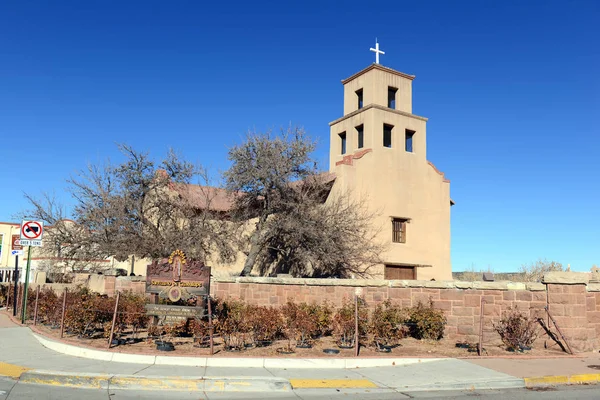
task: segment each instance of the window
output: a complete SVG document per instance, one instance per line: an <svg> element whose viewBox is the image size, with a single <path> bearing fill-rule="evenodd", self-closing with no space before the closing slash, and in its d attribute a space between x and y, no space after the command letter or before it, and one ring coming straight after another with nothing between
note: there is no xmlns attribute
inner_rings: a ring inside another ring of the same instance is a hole
<svg viewBox="0 0 600 400"><path fill-rule="evenodd" d="M339 134L341 145L341 153L342 155L346 153L346 132L343 132Z"/></svg>
<svg viewBox="0 0 600 400"><path fill-rule="evenodd" d="M360 89L355 92L357 96L357 100L358 108L359 109L363 108L363 91L364 90Z"/></svg>
<svg viewBox="0 0 600 400"><path fill-rule="evenodd" d="M383 129L383 146L386 147L391 148L392 146L392 131L393 127L392 125L384 124Z"/></svg>
<svg viewBox="0 0 600 400"><path fill-rule="evenodd" d="M406 225L408 221L407 219L399 218L392 218L392 242L397 243L406 243Z"/></svg>
<svg viewBox="0 0 600 400"><path fill-rule="evenodd" d="M396 94L398 89L393 87L388 87L388 108L396 109Z"/></svg>
<svg viewBox="0 0 600 400"><path fill-rule="evenodd" d="M384 275L384 279L389 280L413 280L417 279L416 274L416 269L414 266L394 265L385 265Z"/></svg>
<svg viewBox="0 0 600 400"><path fill-rule="evenodd" d="M407 129L406 131L405 129L405 150L408 152L413 152L413 137L415 133L415 131L412 131Z"/></svg>
<svg viewBox="0 0 600 400"><path fill-rule="evenodd" d="M357 148L359 148L359 149L364 147L364 128L362 124L355 128L357 132L357 140L358 138Z"/></svg>

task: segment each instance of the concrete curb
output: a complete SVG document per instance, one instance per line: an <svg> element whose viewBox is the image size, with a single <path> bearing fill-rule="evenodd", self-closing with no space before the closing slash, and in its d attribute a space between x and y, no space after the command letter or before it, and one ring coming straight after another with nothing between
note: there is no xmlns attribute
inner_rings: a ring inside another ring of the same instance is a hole
<svg viewBox="0 0 600 400"><path fill-rule="evenodd" d="M90 373L86 374L82 373L76 375L66 372L58 372L38 370L23 372L20 378L20 382L25 383L91 389L101 389L138 390L196 391L215 392L288 392L293 389L288 379L274 377L205 377L197 376L165 377L122 375L111 375Z"/></svg>
<svg viewBox="0 0 600 400"><path fill-rule="evenodd" d="M323 369L327 368L336 369L348 369L374 367L399 366L438 361L446 358L304 358L256 358L196 357L157 356L120 353L91 349L67 344L49 339L41 335L32 332L33 336L45 347L56 352L77 357L106 361L141 364L206 367L278 368L309 369Z"/></svg>
<svg viewBox="0 0 600 400"><path fill-rule="evenodd" d="M577 374L575 375L566 375L548 376L536 377L524 378L525 383L527 387L543 386L556 385L577 384L596 383L600 382L600 374Z"/></svg>
<svg viewBox="0 0 600 400"><path fill-rule="evenodd" d="M392 388L401 392L405 391L409 392L416 391L429 391L462 390L497 390L519 388L525 388L526 386L524 379L520 378L506 378L508 379L490 380L470 381L450 383L436 383L424 385L395 387Z"/></svg>

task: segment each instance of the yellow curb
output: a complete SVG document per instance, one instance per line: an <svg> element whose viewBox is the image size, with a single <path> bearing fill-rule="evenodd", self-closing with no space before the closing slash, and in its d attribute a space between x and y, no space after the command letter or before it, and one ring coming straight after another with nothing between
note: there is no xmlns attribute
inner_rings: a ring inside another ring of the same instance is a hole
<svg viewBox="0 0 600 400"><path fill-rule="evenodd" d="M551 385L570 384L585 383L596 382L600 382L600 374L579 374L581 375L561 376L548 376L528 378L524 378L525 383L527 387L530 387L538 385Z"/></svg>
<svg viewBox="0 0 600 400"><path fill-rule="evenodd" d="M18 379L21 375L23 373L30 370L30 368L28 368L16 365L0 362L0 375L7 376L16 379Z"/></svg>
<svg viewBox="0 0 600 400"><path fill-rule="evenodd" d="M172 377L166 378L131 377L113 377L110 381L111 388L114 388L136 386L141 390L148 388L152 388L152 390L178 390L193 391L202 390L204 386L204 379L189 379Z"/></svg>
<svg viewBox="0 0 600 400"><path fill-rule="evenodd" d="M372 382L366 379L290 379L290 383L294 389L303 388L303 389L312 388L377 388L378 386Z"/></svg>
<svg viewBox="0 0 600 400"><path fill-rule="evenodd" d="M24 374L21 378L19 382L55 386L78 388L84 388L101 389L108 388L108 383L111 375L90 376L78 375L55 375L52 373L39 373L33 372Z"/></svg>

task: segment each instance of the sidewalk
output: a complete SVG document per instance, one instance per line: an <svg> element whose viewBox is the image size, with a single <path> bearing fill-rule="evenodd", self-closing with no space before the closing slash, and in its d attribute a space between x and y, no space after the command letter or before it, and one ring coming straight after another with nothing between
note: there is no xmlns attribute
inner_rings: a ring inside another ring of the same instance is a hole
<svg viewBox="0 0 600 400"><path fill-rule="evenodd" d="M554 381L548 380L534 381L545 375L580 376L580 381L592 382L600 380L599 370L587 367L591 365L600 365L600 356L554 360L518 359L484 359L480 360L438 359L399 359L395 366L359 368L322 368L316 364L310 368L281 368L276 365L301 365L307 361L289 359L282 363L280 359L268 359L254 367L204 365L200 366L168 365L157 362L157 357L146 363L140 356L121 354L119 362L69 356L46 348L35 337L29 328L16 325L4 313L0 312L0 375L10 376L23 382L80 387L134 389L138 390L149 389L224 391L289 391L298 389L333 388L357 388L373 390L402 391L519 388L529 384L570 383L572 379ZM230 365L239 365L241 359L221 359ZM367 365L374 360L353 359L353 364L360 365L362 360ZM126 362L128 356L133 362ZM164 362L168 357L160 357Z"/></svg>

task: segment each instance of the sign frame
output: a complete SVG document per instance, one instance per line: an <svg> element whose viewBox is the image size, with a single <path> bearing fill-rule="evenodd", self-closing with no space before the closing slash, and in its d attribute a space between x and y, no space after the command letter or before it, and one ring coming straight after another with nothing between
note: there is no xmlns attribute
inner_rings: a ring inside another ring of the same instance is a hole
<svg viewBox="0 0 600 400"><path fill-rule="evenodd" d="M20 240L41 241L43 240L44 226L43 221L31 220L22 220L20 228ZM32 233L29 236L28 233Z"/></svg>

